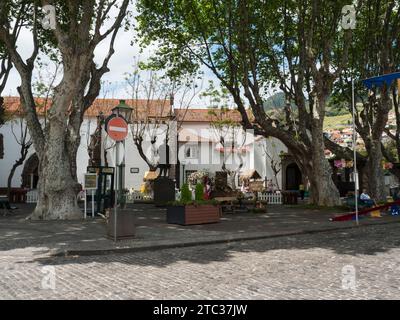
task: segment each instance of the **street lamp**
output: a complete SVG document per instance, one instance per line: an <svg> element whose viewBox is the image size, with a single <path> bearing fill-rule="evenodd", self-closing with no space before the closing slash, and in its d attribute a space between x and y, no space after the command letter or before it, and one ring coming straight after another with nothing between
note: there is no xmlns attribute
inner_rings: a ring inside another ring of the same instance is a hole
<svg viewBox="0 0 400 320"><path fill-rule="evenodd" d="M133 108L132 108L125 103L125 100L120 100L118 105L113 108L111 113L118 117L122 117L129 123L130 123L131 117L133 110Z"/></svg>
<svg viewBox="0 0 400 320"><path fill-rule="evenodd" d="M116 243L117 237L117 214L118 198L121 194L121 191L123 182L122 167L124 167L125 158L124 156L120 165L119 162L119 155L120 143L125 141L126 136L128 132L127 126L130 122L133 109L126 104L124 100L120 100L118 105L112 109L112 114L109 118L109 121L114 121L119 118L123 119L122 123L122 127L114 126L113 130L119 132L124 132L125 128L125 135L116 139L116 143L115 154L116 152L115 161L116 172L115 179L115 188L116 194L114 208L114 240Z"/></svg>

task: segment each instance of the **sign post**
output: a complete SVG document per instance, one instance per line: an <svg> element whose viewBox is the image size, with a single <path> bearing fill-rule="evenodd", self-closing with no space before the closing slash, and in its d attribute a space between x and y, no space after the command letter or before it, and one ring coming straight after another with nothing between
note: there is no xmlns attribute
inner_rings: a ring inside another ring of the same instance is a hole
<svg viewBox="0 0 400 320"><path fill-rule="evenodd" d="M84 217L86 220L87 214L87 191L89 190L93 191L91 192L92 208L92 218L94 218L94 192L97 188L97 174L95 173L86 173L84 177L84 197L85 195L84 204Z"/></svg>
<svg viewBox="0 0 400 320"><path fill-rule="evenodd" d="M118 218L117 220L118 209L117 211L118 203L118 197L120 193L119 186L119 180L120 170L118 170L119 162L120 143L127 137L128 133L128 125L125 119L119 116L111 118L108 122L107 127L107 132L111 139L116 140L115 157L115 165L116 169L115 180L115 190L114 213L114 241L117 242L117 224Z"/></svg>

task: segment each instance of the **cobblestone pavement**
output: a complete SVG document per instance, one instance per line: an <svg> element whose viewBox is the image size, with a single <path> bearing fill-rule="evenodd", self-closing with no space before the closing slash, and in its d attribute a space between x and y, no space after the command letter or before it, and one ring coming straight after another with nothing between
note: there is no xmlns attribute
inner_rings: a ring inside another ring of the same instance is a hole
<svg viewBox="0 0 400 320"><path fill-rule="evenodd" d="M0 299L7 299L352 299L398 299L400 295L400 225L396 223L322 233L225 244L101 256L53 258L39 252L32 253L24 251L1 252L0 257ZM355 271L355 283L348 276L351 270Z"/></svg>
<svg viewBox="0 0 400 320"><path fill-rule="evenodd" d="M0 255L29 251L42 253L46 251L61 255L70 254L96 254L96 252L129 250L146 249L157 247L173 247L210 242L218 243L235 239L244 240L251 238L262 238L351 227L355 226L355 221L339 222L330 222L329 219L339 212L334 210L305 209L300 207L268 206L268 212L263 214L246 213L240 214L223 214L220 223L186 226L166 224L166 209L155 207L151 205L135 205L127 209L128 213L134 215L136 230L134 239L115 242L106 237L106 223L100 218L94 219L70 221L28 221L24 219L33 209L33 205L21 207L14 216L0 217ZM389 223L400 223L399 217L393 217L387 214L378 219L366 218L361 220L362 225Z"/></svg>

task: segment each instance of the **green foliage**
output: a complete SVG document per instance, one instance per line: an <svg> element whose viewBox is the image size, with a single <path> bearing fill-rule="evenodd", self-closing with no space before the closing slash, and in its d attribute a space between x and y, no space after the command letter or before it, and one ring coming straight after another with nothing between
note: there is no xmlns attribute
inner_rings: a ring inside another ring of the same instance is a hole
<svg viewBox="0 0 400 320"><path fill-rule="evenodd" d="M195 200L198 201L204 200L204 185L200 183L198 183L197 185L196 183L195 192Z"/></svg>
<svg viewBox="0 0 400 320"><path fill-rule="evenodd" d="M168 202L168 205L173 206L179 206L192 205L196 206L205 205L213 205L215 206L219 204L219 202L215 200L198 200L200 201L195 200L187 201L187 202L180 200L181 201L176 201Z"/></svg>
<svg viewBox="0 0 400 320"><path fill-rule="evenodd" d="M192 201L192 194L189 188L188 184L183 184L181 190L181 202L183 203L187 203L191 201Z"/></svg>

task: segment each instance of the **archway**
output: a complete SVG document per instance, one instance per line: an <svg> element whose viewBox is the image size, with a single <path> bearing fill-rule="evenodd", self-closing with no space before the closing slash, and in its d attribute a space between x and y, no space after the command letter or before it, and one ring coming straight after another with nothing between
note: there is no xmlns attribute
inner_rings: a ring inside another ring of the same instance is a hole
<svg viewBox="0 0 400 320"><path fill-rule="evenodd" d="M285 187L286 185L286 190L298 190L299 186L302 182L302 175L300 170L296 163L290 163L286 168L286 182Z"/></svg>
<svg viewBox="0 0 400 320"><path fill-rule="evenodd" d="M36 189L37 187L38 182L39 178L38 172L39 160L36 154L37 153L33 153L25 162L24 167L22 173L22 187L25 188L32 189Z"/></svg>

